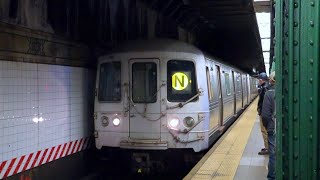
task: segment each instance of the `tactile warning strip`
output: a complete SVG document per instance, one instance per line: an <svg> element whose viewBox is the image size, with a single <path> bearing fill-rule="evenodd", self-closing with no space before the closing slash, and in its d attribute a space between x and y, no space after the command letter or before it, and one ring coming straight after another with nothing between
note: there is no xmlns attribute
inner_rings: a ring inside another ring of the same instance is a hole
<svg viewBox="0 0 320 180"><path fill-rule="evenodd" d="M209 156L206 155L204 158L208 158L203 162L198 162L203 165L193 174L189 174L183 179L202 180L212 180L210 179L219 180L230 180L234 178L236 171L245 148L248 140L255 121L257 117L257 113L256 109L257 105L257 100L255 100L239 118L240 118L232 128L228 133L218 145L214 150L208 152Z"/></svg>

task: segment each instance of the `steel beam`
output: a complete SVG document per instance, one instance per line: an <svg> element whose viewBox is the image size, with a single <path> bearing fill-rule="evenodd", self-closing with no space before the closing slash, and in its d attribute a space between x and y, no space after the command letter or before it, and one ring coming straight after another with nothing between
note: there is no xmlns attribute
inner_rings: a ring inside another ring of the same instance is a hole
<svg viewBox="0 0 320 180"><path fill-rule="evenodd" d="M291 0L276 0L276 45L275 49L276 59L276 78L277 76L276 93L277 135L277 180L288 179L318 179L320 175L319 170L319 138L320 134L319 127L320 126L319 119L319 57L319 40L320 26L319 22L320 14L320 2L312 0L301 0L297 1Z"/></svg>
<svg viewBox="0 0 320 180"><path fill-rule="evenodd" d="M272 1L268 0L264 1L256 1L254 2L254 6L255 12L259 13L264 12L269 13L267 12L271 12Z"/></svg>

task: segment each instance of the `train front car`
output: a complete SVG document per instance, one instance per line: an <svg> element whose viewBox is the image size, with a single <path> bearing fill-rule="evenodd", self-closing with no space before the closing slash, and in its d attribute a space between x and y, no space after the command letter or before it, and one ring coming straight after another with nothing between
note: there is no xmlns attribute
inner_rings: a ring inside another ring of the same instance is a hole
<svg viewBox="0 0 320 180"><path fill-rule="evenodd" d="M155 41L134 42L123 46L112 54L104 56L99 59L96 88L95 109L95 134L96 146L99 150L103 147L119 147L125 149L160 150L177 149L193 149L196 153L208 147L208 136L209 118L207 86L205 65L205 61L202 52L193 46L181 42L170 40L159 40Z"/></svg>

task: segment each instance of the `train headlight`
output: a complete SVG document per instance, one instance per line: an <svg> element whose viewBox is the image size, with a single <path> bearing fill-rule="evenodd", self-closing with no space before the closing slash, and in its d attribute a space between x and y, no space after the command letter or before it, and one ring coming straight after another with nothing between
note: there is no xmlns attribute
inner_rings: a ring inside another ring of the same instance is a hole
<svg viewBox="0 0 320 180"><path fill-rule="evenodd" d="M109 125L109 118L105 116L102 116L101 119L102 126L105 127Z"/></svg>
<svg viewBox="0 0 320 180"><path fill-rule="evenodd" d="M169 125L171 128L175 128L178 127L179 123L179 119L175 118L174 118L170 120L169 121Z"/></svg>
<svg viewBox="0 0 320 180"><path fill-rule="evenodd" d="M190 128L190 127L194 126L195 122L195 120L191 117L188 117L184 118L183 122L185 126Z"/></svg>
<svg viewBox="0 0 320 180"><path fill-rule="evenodd" d="M113 125L115 126L119 126L121 120L119 119L121 118L116 117L115 116L112 120Z"/></svg>

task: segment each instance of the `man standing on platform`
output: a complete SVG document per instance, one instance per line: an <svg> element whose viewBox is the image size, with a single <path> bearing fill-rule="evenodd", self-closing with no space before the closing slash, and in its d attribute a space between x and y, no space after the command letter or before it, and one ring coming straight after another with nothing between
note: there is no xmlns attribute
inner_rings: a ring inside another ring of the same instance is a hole
<svg viewBox="0 0 320 180"><path fill-rule="evenodd" d="M274 180L275 178L275 163L276 159L275 154L275 145L276 141L275 132L275 120L276 122L275 116L276 112L275 111L275 105L276 107L275 100L275 84L276 80L275 76L275 72L270 73L270 80L269 78L270 86L269 85L268 90L265 94L263 102L261 115L262 117L263 123L267 130L268 136L269 157L268 170L268 174L267 176L268 180Z"/></svg>
<svg viewBox="0 0 320 180"><path fill-rule="evenodd" d="M257 108L258 113L260 120L260 125L262 136L263 136L264 144L265 147L261 149L261 151L257 154L262 155L267 155L268 153L268 138L266 128L263 124L262 121L261 114L264 97L266 90L267 92L267 87L269 86L268 81L268 77L266 73L262 72L263 73L260 73L258 77L259 81L259 98Z"/></svg>

